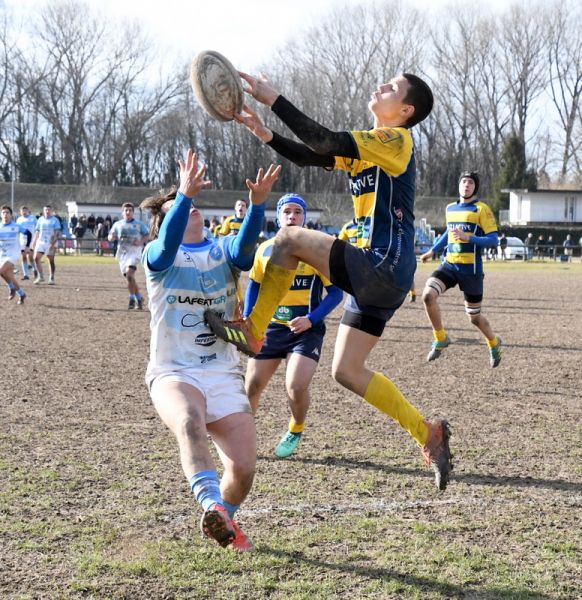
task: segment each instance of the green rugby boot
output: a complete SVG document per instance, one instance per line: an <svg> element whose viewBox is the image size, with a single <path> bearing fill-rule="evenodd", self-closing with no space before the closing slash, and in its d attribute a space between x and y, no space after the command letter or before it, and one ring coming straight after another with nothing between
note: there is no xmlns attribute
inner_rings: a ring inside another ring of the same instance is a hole
<svg viewBox="0 0 582 600"><path fill-rule="evenodd" d="M445 340L441 341L434 340L432 343L431 348L427 356L427 361L429 362L435 360L440 357L443 350L450 345L451 341L448 335L446 335Z"/></svg>
<svg viewBox="0 0 582 600"><path fill-rule="evenodd" d="M502 342L501 338L497 336L497 345L489 349L490 359L490 364L491 368L495 368L500 364L502 356L502 350L501 348Z"/></svg>
<svg viewBox="0 0 582 600"><path fill-rule="evenodd" d="M275 450L275 455L280 458L286 458L292 455L298 446L302 436L302 433L287 432L281 439Z"/></svg>

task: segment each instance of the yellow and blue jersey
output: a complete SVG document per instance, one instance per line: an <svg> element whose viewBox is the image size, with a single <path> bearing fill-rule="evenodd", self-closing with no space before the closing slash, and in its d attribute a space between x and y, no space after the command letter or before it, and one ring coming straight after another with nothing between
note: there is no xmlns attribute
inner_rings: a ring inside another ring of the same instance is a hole
<svg viewBox="0 0 582 600"><path fill-rule="evenodd" d="M408 129L400 127L394 128L383 127L367 131L352 131L351 134L358 148L360 159L335 157L335 168L348 172L355 218L358 227L356 245L360 248L371 248L381 256L381 261L394 273L395 283L404 289L409 288L416 265L414 249L414 219L415 177L416 171L412 137Z"/></svg>
<svg viewBox="0 0 582 600"><path fill-rule="evenodd" d="M308 264L299 262L291 287L283 298L270 322L288 326L288 322L297 317L304 316L313 311L321 302L324 288L332 285L330 281ZM273 249L274 237L259 245L255 257L254 263L249 275L250 279L261 285L265 270Z"/></svg>
<svg viewBox="0 0 582 600"><path fill-rule="evenodd" d="M234 235L238 234L242 225L244 218L238 218L234 215L233 215L226 218L222 224L219 231L219 235L223 236Z"/></svg>
<svg viewBox="0 0 582 600"><path fill-rule="evenodd" d="M353 245L357 245L358 233L358 225L355 219L350 220L352 221L345 223L338 234L338 239L345 241Z"/></svg>
<svg viewBox="0 0 582 600"><path fill-rule="evenodd" d="M472 202L464 202L458 201L447 206L446 211L447 234L446 239L446 253L442 261L453 267L458 271L464 273L481 275L483 271L481 249L479 245L471 241L465 242L454 241L453 229L459 229L466 233L479 238L498 231L495 217L490 207L481 201L476 200Z"/></svg>

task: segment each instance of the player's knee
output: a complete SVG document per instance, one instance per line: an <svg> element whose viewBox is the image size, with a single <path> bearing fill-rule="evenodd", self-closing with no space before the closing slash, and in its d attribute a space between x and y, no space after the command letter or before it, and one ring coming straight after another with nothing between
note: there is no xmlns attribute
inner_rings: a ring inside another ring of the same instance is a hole
<svg viewBox="0 0 582 600"><path fill-rule="evenodd" d="M295 247L297 239L298 238L296 230L300 228L292 227L282 227L276 235L274 243L279 249L287 251L291 250Z"/></svg>
<svg viewBox="0 0 582 600"><path fill-rule="evenodd" d="M298 382L292 380L286 383L286 390L289 397L292 401L301 401L305 396L308 390L308 386L303 382Z"/></svg>
<svg viewBox="0 0 582 600"><path fill-rule="evenodd" d="M481 307L475 307L465 306L465 311L472 324L476 326L480 325L481 319Z"/></svg>
<svg viewBox="0 0 582 600"><path fill-rule="evenodd" d="M428 287L424 287L422 294L422 300L425 305L429 306L435 304L439 295L435 291Z"/></svg>
<svg viewBox="0 0 582 600"><path fill-rule="evenodd" d="M188 413L180 417L177 422L175 433L178 440L188 440L196 442L204 441L206 443L207 432L206 427L199 415Z"/></svg>
<svg viewBox="0 0 582 600"><path fill-rule="evenodd" d="M349 388L352 380L352 372L348 365L343 362L334 363L332 365L332 376L336 382L344 387Z"/></svg>

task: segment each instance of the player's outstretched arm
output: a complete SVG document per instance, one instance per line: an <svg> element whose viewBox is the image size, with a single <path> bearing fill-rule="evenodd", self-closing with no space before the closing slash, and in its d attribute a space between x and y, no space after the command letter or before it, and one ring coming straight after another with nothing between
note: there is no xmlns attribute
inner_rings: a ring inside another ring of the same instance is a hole
<svg viewBox="0 0 582 600"><path fill-rule="evenodd" d="M257 241L263 225L265 207L265 203L274 184L278 179L282 167L271 164L266 172L260 168L254 181L246 179L246 184L249 191L250 207L245 216L238 235L227 239L226 251L228 260L236 267L242 270L247 270L251 268Z"/></svg>
<svg viewBox="0 0 582 600"><path fill-rule="evenodd" d="M339 156L349 158L359 158L357 147L350 133L346 131L336 132L330 130L315 121L303 113L277 91L263 74L255 77L243 72L239 72L240 76L247 83L243 90L259 102L270 107L275 114L292 130L294 134L314 152L321 155L329 157ZM269 139L262 139L268 143Z"/></svg>

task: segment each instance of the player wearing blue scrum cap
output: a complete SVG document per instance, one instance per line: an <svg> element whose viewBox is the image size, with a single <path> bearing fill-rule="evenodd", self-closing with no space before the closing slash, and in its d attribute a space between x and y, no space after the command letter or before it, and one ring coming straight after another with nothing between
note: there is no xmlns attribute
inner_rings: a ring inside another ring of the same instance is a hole
<svg viewBox="0 0 582 600"><path fill-rule="evenodd" d="M445 330L437 298L447 290L458 285L464 294L465 311L472 324L482 332L486 339L490 357L490 366L495 369L501 361L501 340L494 333L488 321L481 313L484 274L481 248L497 248L498 242L497 226L495 218L489 206L478 200L479 178L476 172L463 172L459 179L459 199L446 207L447 229L435 242L432 248L421 256L422 263L430 260L435 254L446 249L441 266L431 274L425 285L423 297L426 312L433 328L433 341L427 357L428 362L440 357L444 349L450 345L451 341Z"/></svg>
<svg viewBox="0 0 582 600"><path fill-rule="evenodd" d="M276 457L285 458L293 454L301 439L310 402L309 388L320 358L326 327L323 319L342 301L342 291L312 267L300 261L287 294L282 299L273 316L265 334L265 342L260 352L248 361L246 376L246 389L254 414L257 410L261 394L282 361L286 359L286 389L292 415L286 432L275 449ZM245 298L244 316L248 316L254 307L273 248L274 238L259 244L255 257ZM287 194L279 199L276 209L278 227L303 227L307 217L307 205L304 199L296 194ZM327 294L323 298L324 288Z"/></svg>

